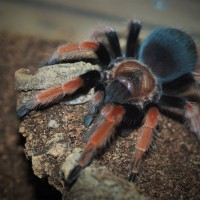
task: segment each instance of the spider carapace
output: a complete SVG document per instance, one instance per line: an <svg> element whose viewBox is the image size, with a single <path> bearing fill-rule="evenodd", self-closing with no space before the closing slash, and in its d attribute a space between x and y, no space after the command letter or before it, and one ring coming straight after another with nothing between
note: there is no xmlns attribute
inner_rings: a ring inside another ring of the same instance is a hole
<svg viewBox="0 0 200 200"><path fill-rule="evenodd" d="M125 133L132 133L136 127L143 126L141 135L136 145L133 167L130 171L129 180L135 183L145 153L149 148L152 142L159 116L159 112L172 107L171 111L178 109L181 111L186 123L191 131L200 139L200 117L198 103L192 101L184 96L181 96L181 91L187 90L188 86L194 87L199 96L200 74L194 72L197 62L197 52L195 44L193 40L189 35L182 31L174 28L159 28L152 32L142 43L138 49L138 36L141 29L141 23L137 20L131 20L128 27L128 32L126 48L123 55L117 34L113 28L106 26L99 28L92 36L90 41L75 43L71 43L58 47L46 65L51 65L66 62L74 62L82 60L89 62L97 62L100 66L102 70L92 70L72 79L72 80L37 93L33 98L19 108L18 113L18 117L23 117L30 111L40 106L44 106L60 99L66 96L71 96L75 94L80 94L94 87L95 93L89 104L89 110L84 121L85 126L92 126L86 134L87 142L77 165L71 171L65 182L68 189L74 184L82 170L91 163L98 151L105 147L112 136L119 130ZM91 52L97 56L91 56Z"/></svg>

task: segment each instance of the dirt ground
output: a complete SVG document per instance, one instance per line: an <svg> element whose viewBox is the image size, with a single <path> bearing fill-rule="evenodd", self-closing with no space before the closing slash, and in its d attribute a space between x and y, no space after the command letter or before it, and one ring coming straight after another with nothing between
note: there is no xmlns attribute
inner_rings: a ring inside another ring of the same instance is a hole
<svg viewBox="0 0 200 200"><path fill-rule="evenodd" d="M46 199L60 199L60 193L48 184L46 180L41 180L33 175L31 168L31 162L24 157L24 140L18 132L19 122L16 116L16 96L14 80L14 72L23 66L37 66L40 60L44 60L44 52L47 52L50 47L50 43L47 41L39 41L34 38L26 38L5 33L0 33L0 78L1 82L0 87L1 94L0 103L0 170L0 194L2 200L6 200L19 199L23 200Z"/></svg>
<svg viewBox="0 0 200 200"><path fill-rule="evenodd" d="M46 180L40 179L33 175L30 162L24 155L24 140L18 132L19 121L17 119L15 111L16 103L16 95L14 81L14 72L21 67L32 69L47 58L52 49L52 44L47 41L43 41L36 38L16 36L5 33L0 33L0 69L1 81L0 88L1 94L0 107L1 105L0 114L0 135L0 190L1 198L5 200L14 199L61 199L60 194L53 187L49 186ZM158 138L152 150L148 155L143 165L142 172L138 180L137 187L140 192L145 194L153 199L199 199L200 194L199 190L200 186L200 146L195 137L191 135L187 129L182 124L162 116L158 125ZM96 162L101 165L105 165L115 174L122 177L126 177L131 158L128 154L135 147L131 144L130 139L134 139L132 135L127 138L117 138L111 145L101 158ZM55 105L48 110L54 116L61 109L66 109L71 112L70 116L74 116L77 112L68 107ZM86 107L82 111L83 114L87 109ZM75 141L77 136L72 136ZM42 118L43 114L41 111L40 115ZM79 127L76 131L80 131ZM77 126L81 126L79 123Z"/></svg>

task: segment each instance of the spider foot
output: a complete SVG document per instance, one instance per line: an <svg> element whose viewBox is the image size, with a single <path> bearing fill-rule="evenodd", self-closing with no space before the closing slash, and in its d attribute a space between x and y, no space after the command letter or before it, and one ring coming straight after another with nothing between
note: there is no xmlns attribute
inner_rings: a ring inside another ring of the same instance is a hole
<svg viewBox="0 0 200 200"><path fill-rule="evenodd" d="M78 178L82 169L84 169L80 166L79 165L75 166L69 174L69 175L65 181L65 188L68 190L74 185Z"/></svg>
<svg viewBox="0 0 200 200"><path fill-rule="evenodd" d="M17 115L19 118L23 118L26 114L30 112L30 109L25 106L20 107L17 111Z"/></svg>
<svg viewBox="0 0 200 200"><path fill-rule="evenodd" d="M59 64L59 60L57 59L50 59L49 61L41 63L39 66L40 67L45 67L51 65Z"/></svg>
<svg viewBox="0 0 200 200"><path fill-rule="evenodd" d="M94 116L90 115L87 115L84 119L84 125L85 127L89 127L91 124L93 120Z"/></svg>
<svg viewBox="0 0 200 200"><path fill-rule="evenodd" d="M136 183L137 177L138 174L133 172L131 172L128 178L128 182L129 181L133 183Z"/></svg>
<svg viewBox="0 0 200 200"><path fill-rule="evenodd" d="M38 106L38 100L35 98L32 99L23 104L17 111L17 115L19 118L23 118L24 117L31 111Z"/></svg>

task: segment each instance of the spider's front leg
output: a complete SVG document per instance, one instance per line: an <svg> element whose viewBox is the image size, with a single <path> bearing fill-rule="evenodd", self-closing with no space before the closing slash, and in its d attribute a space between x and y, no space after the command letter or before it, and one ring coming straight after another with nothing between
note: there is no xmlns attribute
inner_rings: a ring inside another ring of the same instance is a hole
<svg viewBox="0 0 200 200"><path fill-rule="evenodd" d="M106 105L105 105L101 112L99 119L98 118L96 125L88 132L92 132L92 136L90 138L82 154L77 166L74 167L70 173L65 183L66 187L68 189L74 184L78 177L82 169L83 169L90 164L97 153L99 149L101 149L109 140L112 136L115 129L121 122L123 118L125 111L125 109L120 105L108 104Z"/></svg>
<svg viewBox="0 0 200 200"><path fill-rule="evenodd" d="M136 147L136 151L134 161L133 167L130 175L129 176L129 181L134 182L135 182L138 174L140 170L142 161L146 151L148 150L151 144L153 138L155 127L156 127L159 115L159 112L157 108L155 107L153 107L148 110L148 111L145 118L145 121L141 136L137 143Z"/></svg>
<svg viewBox="0 0 200 200"><path fill-rule="evenodd" d="M80 93L84 91L87 91L96 85L97 82L101 80L101 74L100 72L96 70L92 70L72 79L73 80L64 83L60 85L58 85L42 91L38 93L30 100L23 105L18 109L17 113L19 117L23 117L32 110L40 106L45 106L61 99L65 96L69 96Z"/></svg>
<svg viewBox="0 0 200 200"><path fill-rule="evenodd" d="M144 114L142 110L136 106L127 104L119 104L109 103L105 105L101 111L100 115L95 124L89 131L87 134L90 135L88 142L85 147L80 159L77 165L73 168L65 182L66 188L71 188L71 187L76 181L81 171L90 164L98 152L100 150L103 148L114 134L116 130L116 128L125 123L127 122L127 119L131 120L132 124L137 125L142 121L143 115Z"/></svg>

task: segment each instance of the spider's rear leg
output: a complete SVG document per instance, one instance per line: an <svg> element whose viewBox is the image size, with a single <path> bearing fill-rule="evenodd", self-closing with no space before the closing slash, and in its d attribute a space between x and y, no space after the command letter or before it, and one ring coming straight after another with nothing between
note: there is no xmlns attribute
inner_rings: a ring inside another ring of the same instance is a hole
<svg viewBox="0 0 200 200"><path fill-rule="evenodd" d="M84 61L90 61L91 59L95 59L99 61L100 65L105 66L107 66L110 62L110 56L106 48L100 42L94 41L87 41L85 42L75 43L71 43L63 45L62 45L59 47L57 49L53 54L48 62L43 65L44 66L48 65L52 65L64 62L74 62L86 60ZM91 54L96 54L97 58L94 58L94 55Z"/></svg>
<svg viewBox="0 0 200 200"><path fill-rule="evenodd" d="M172 94L182 93L186 91L188 88L192 86L197 89L198 95L200 95L200 73L195 72L191 72L183 75L176 79L172 81L162 84L163 93Z"/></svg>
<svg viewBox="0 0 200 200"><path fill-rule="evenodd" d="M132 168L131 173L129 176L129 181L134 182L136 181L136 178L140 170L142 161L146 151L148 150L151 144L153 138L155 127L156 127L159 115L159 112L157 108L153 107L151 107L148 111L145 118L145 121L142 134L140 138L137 143L136 147L136 151L134 160L133 169Z"/></svg>
<svg viewBox="0 0 200 200"><path fill-rule="evenodd" d="M199 106L197 103L188 101L184 98L176 97L174 96L162 95L158 103L161 108L165 105L164 109L166 109L166 107L176 108L180 109L184 111L184 117L186 121L186 125L189 127L190 131L194 133L197 137L200 142L200 113Z"/></svg>
<svg viewBox="0 0 200 200"><path fill-rule="evenodd" d="M197 88L200 96L200 73L194 72L192 72L192 75L195 82L195 85Z"/></svg>
<svg viewBox="0 0 200 200"><path fill-rule="evenodd" d="M96 70L92 70L72 79L73 80L64 83L60 85L58 85L42 91L38 93L30 100L20 107L17 112L18 116L21 117L25 116L27 113L36 108L39 106L45 106L61 99L65 96L69 96L80 93L84 91L86 91L95 86L98 81L101 80L101 76L100 72Z"/></svg>

